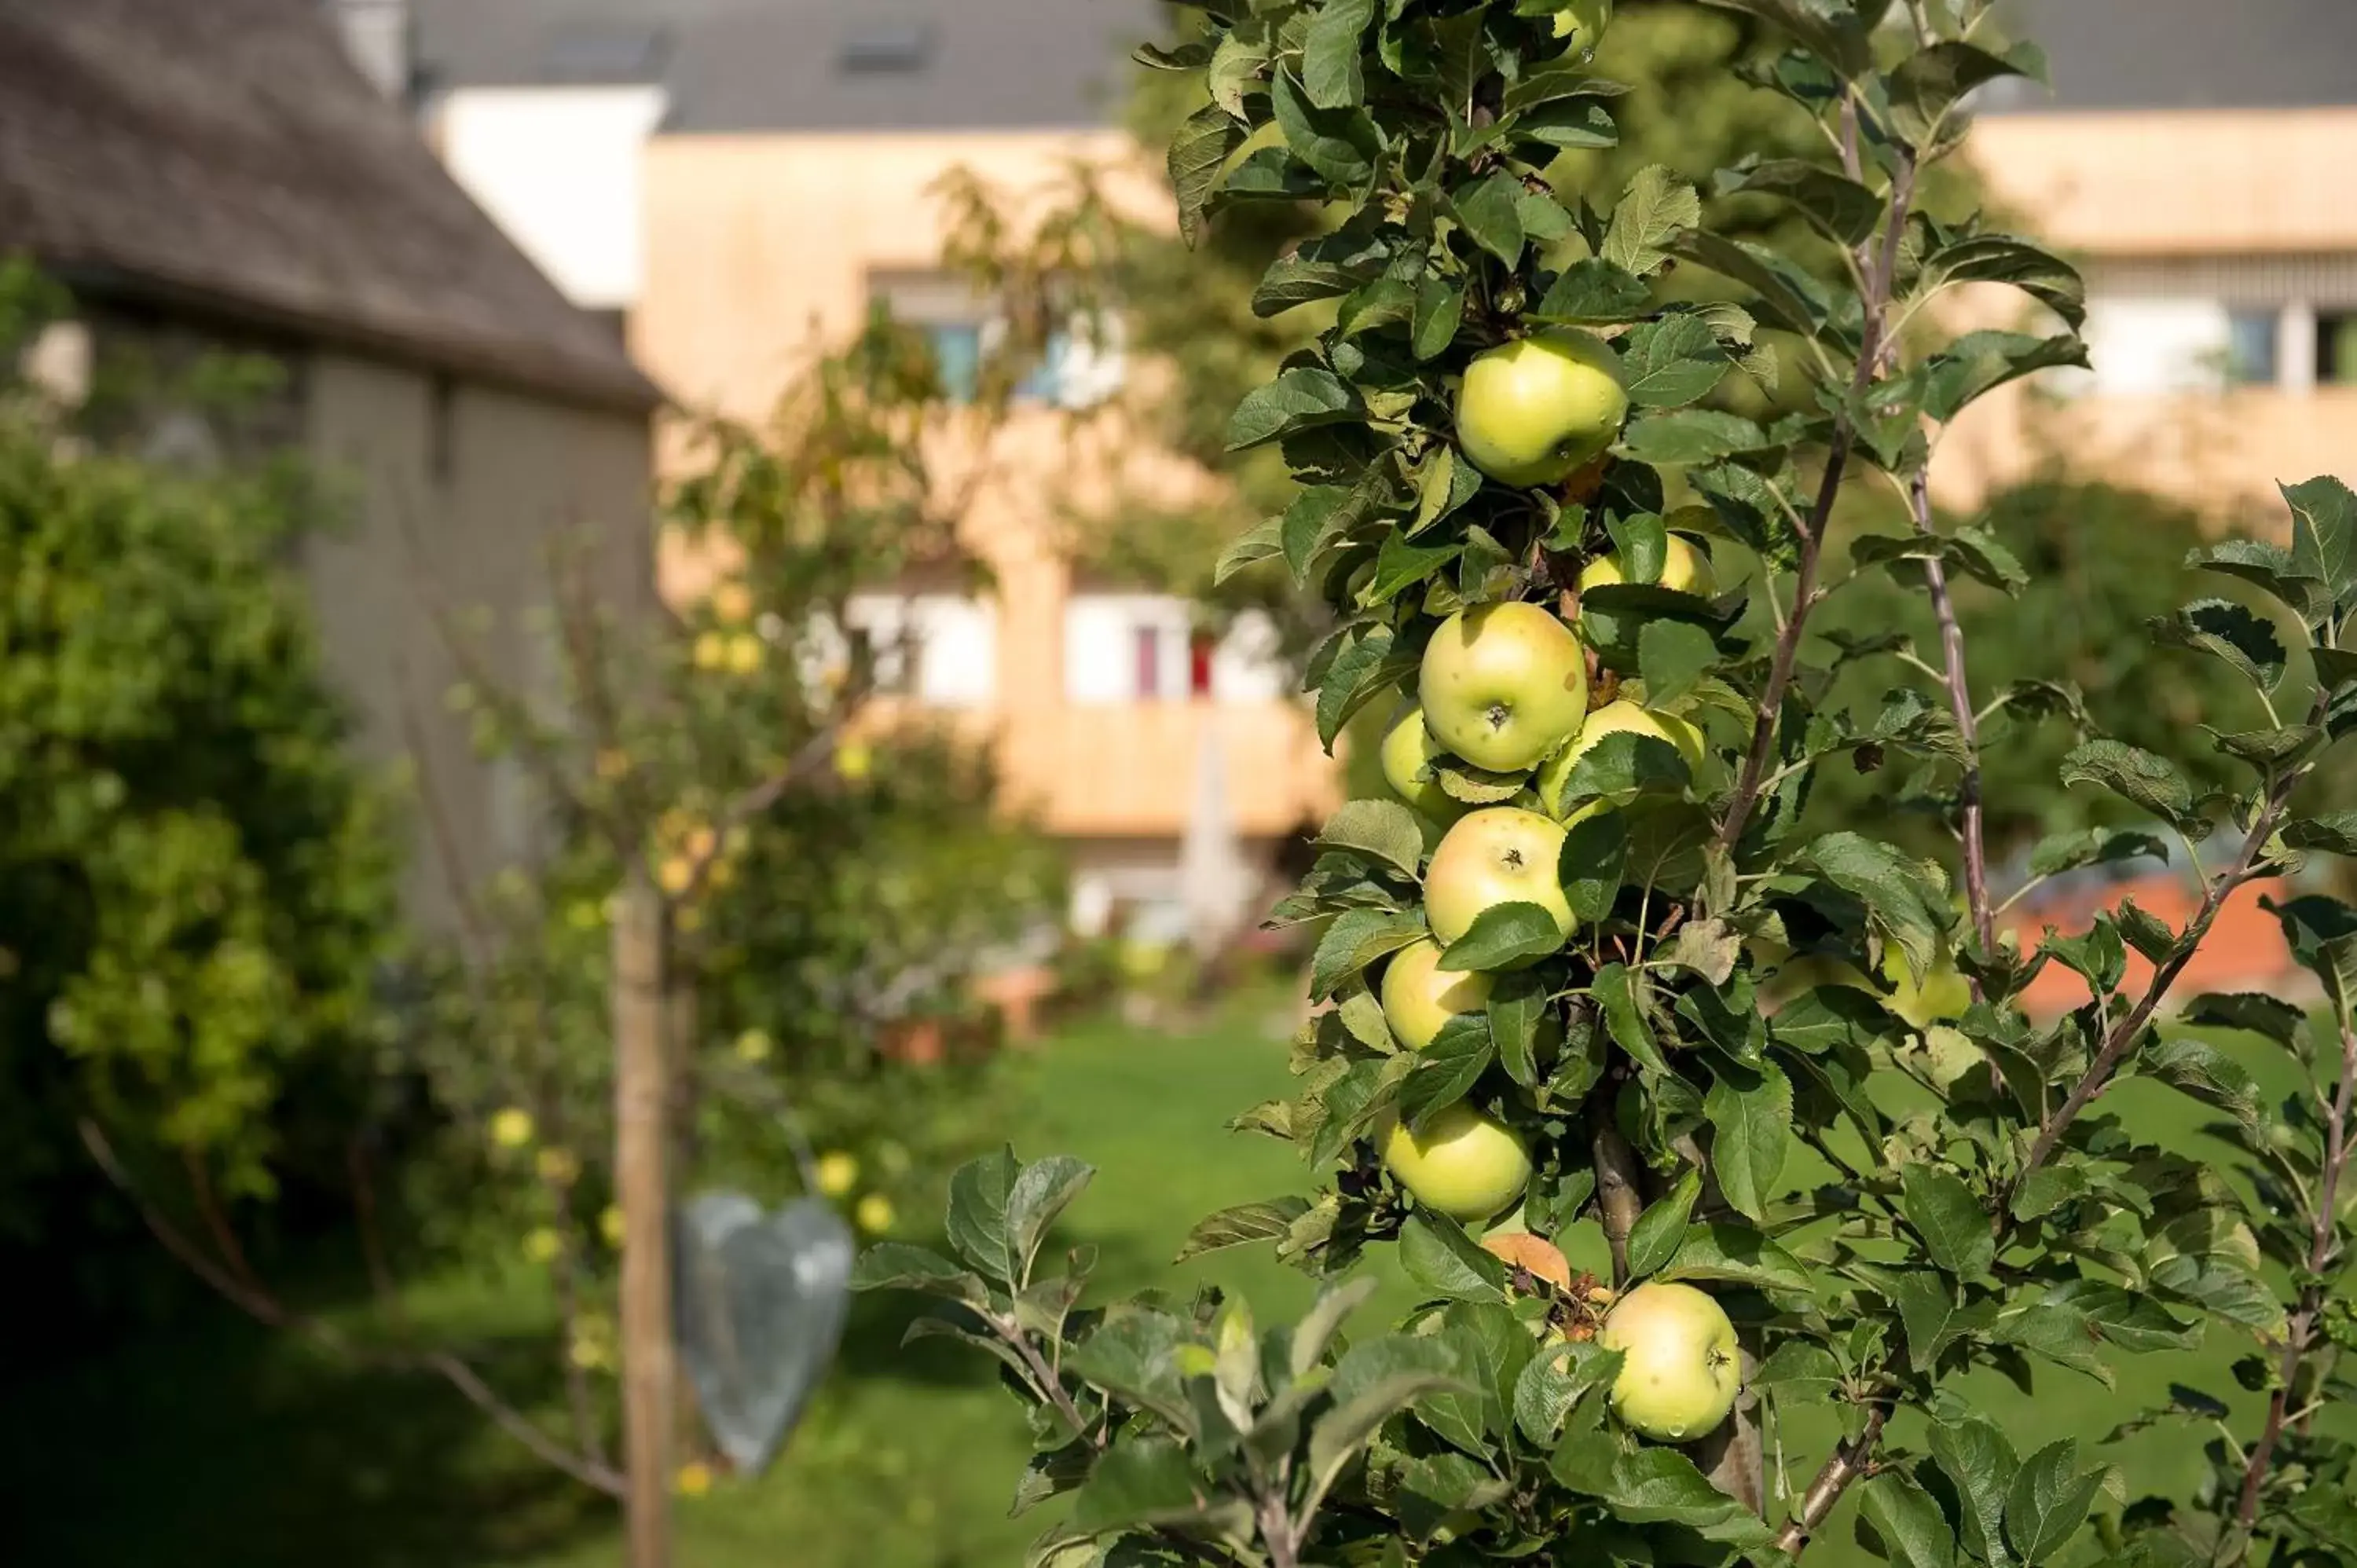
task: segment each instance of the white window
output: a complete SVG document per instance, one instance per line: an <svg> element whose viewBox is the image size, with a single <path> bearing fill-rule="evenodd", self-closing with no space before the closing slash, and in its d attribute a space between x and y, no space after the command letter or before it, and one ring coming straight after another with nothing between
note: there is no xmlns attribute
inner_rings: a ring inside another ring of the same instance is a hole
<svg viewBox="0 0 2357 1568"><path fill-rule="evenodd" d="M877 687L884 692L911 695L928 704L948 707L986 706L996 696L996 609L992 601L945 594L868 594L855 596L845 607L850 637L865 643L875 659Z"/></svg>
<svg viewBox="0 0 2357 1568"><path fill-rule="evenodd" d="M939 273L878 273L869 279L870 293L894 320L922 331L932 349L944 396L962 403L975 397L984 364L1004 349L1006 324L995 303L980 294L964 278ZM1108 313L1095 317L1075 315L1063 328L1049 333L1040 360L1014 389L1015 400L1079 410L1105 402L1120 390L1124 372L1123 324Z"/></svg>
<svg viewBox="0 0 2357 1568"><path fill-rule="evenodd" d="M1241 615L1224 636L1217 639L1196 629L1191 606L1180 597L1148 594L1081 593L1068 600L1065 617L1065 688L1068 701L1094 704L1200 699L1232 702L1266 701L1283 695L1286 672L1277 657L1277 636L1274 624L1260 611Z"/></svg>
<svg viewBox="0 0 2357 1568"><path fill-rule="evenodd" d="M2222 384L2234 359L2235 318L2224 302L2215 298L2115 295L2091 299L2084 333L2093 368L2092 389L2101 394L2138 395L2215 389Z"/></svg>

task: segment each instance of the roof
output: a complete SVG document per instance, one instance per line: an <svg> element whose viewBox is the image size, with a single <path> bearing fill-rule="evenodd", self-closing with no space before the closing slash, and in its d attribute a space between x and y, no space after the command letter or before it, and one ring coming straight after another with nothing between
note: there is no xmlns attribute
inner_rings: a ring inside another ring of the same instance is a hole
<svg viewBox="0 0 2357 1568"><path fill-rule="evenodd" d="M1986 105L1994 111L2271 108L2357 105L2357 0L2007 0L2008 30L2039 43L2050 59L2053 94L2029 84Z"/></svg>
<svg viewBox="0 0 2357 1568"><path fill-rule="evenodd" d="M500 381L578 403L646 411L662 399L605 325L572 306L447 176L405 114L366 84L310 0L0 0L0 252L23 251L69 285L93 295L143 300Z"/></svg>
<svg viewBox="0 0 2357 1568"><path fill-rule="evenodd" d="M1157 0L414 0L421 78L434 88L570 84L587 81L660 81L671 96L669 129L684 132L934 130L1093 127L1118 120L1125 93L1125 57L1137 42L1166 31L1168 10Z"/></svg>

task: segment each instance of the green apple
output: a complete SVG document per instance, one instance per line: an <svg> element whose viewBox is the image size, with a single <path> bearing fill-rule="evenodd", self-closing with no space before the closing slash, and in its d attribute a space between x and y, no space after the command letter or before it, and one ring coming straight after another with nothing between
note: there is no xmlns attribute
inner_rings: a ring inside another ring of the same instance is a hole
<svg viewBox="0 0 2357 1568"><path fill-rule="evenodd" d="M1627 699L1619 699L1589 713L1573 740L1540 768L1536 782L1539 799L1553 814L1566 814L1572 803L1563 799L1564 789L1579 759L1606 736L1620 732L1651 736L1674 746L1698 777L1702 769L1705 752L1705 739L1695 726L1674 715L1654 712Z"/></svg>
<svg viewBox="0 0 2357 1568"><path fill-rule="evenodd" d="M1469 813L1448 831L1433 855L1426 875L1426 909L1434 937L1443 947L1465 935L1481 913L1497 905L1519 901L1539 905L1552 915L1566 940L1577 925L1559 880L1558 865L1566 829L1542 813L1509 806L1487 808Z"/></svg>
<svg viewBox="0 0 2357 1568"><path fill-rule="evenodd" d="M1587 687L1584 650L1572 629L1552 612L1534 603L1512 601L1484 604L1452 616L1435 632L1422 657L1418 697L1430 739L1477 768L1505 774L1531 769L1578 731L1587 713Z"/></svg>
<svg viewBox="0 0 2357 1568"><path fill-rule="evenodd" d="M1935 962L1920 985L1915 981L1897 944L1887 945L1880 971L1893 987L1885 1005L1918 1030L1961 1019L1972 1002L1971 983L1944 957Z"/></svg>
<svg viewBox="0 0 2357 1568"><path fill-rule="evenodd" d="M1708 1294L1685 1283L1646 1283L1629 1292L1613 1305L1598 1337L1602 1348L1621 1352L1624 1361L1609 1393L1610 1407L1622 1423L1640 1435L1659 1443L1694 1443L1717 1428L1730 1413L1740 1389L1740 1353L1734 1325Z"/></svg>
<svg viewBox="0 0 2357 1568"><path fill-rule="evenodd" d="M1459 448L1481 473L1510 487L1531 488L1555 485L1602 454L1617 437L1630 405L1619 357L1604 340L1575 328L1555 328L1514 340L1478 355L1464 374L1457 403L1456 423Z"/></svg>
<svg viewBox="0 0 2357 1568"><path fill-rule="evenodd" d="M1380 984L1383 1016L1394 1036L1413 1050L1426 1049L1451 1017L1483 1010L1493 984L1491 975L1478 972L1448 972L1436 967L1443 949L1428 938L1411 944L1391 957Z"/></svg>
<svg viewBox="0 0 2357 1568"><path fill-rule="evenodd" d="M1717 579L1707 551L1683 536L1673 532L1667 536L1667 548L1658 585L1703 597L1714 596L1717 591ZM1628 578L1620 554L1616 552L1591 559L1579 574L1578 587L1583 594L1596 587L1623 584Z"/></svg>
<svg viewBox="0 0 2357 1568"><path fill-rule="evenodd" d="M1421 1204L1465 1223L1487 1220L1521 1197L1533 1169L1526 1144L1515 1132L1461 1101L1432 1114L1420 1134L1394 1117L1380 1138L1385 1169Z"/></svg>
<svg viewBox="0 0 2357 1568"><path fill-rule="evenodd" d="M1468 806L1445 793L1431 765L1443 752L1432 738L1420 708L1411 703L1403 710L1387 730L1379 749L1379 761L1385 782L1404 802L1428 819L1445 826L1464 814Z"/></svg>

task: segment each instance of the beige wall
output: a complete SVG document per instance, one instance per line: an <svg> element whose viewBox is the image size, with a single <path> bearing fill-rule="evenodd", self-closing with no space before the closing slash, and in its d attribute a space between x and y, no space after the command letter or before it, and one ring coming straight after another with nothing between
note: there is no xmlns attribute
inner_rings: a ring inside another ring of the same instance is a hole
<svg viewBox="0 0 2357 1568"><path fill-rule="evenodd" d="M645 292L631 318L632 347L640 362L686 406L758 418L815 346L853 330L868 308L870 274L937 268L947 227L934 182L961 164L1024 209L1055 200L1075 159L1108 168L1107 198L1139 214L1168 222L1167 198L1126 136L1117 133L1021 132L942 135L658 136L647 150ZM1169 499L1214 482L1207 475L1125 441L1118 424L1098 419L1081 428L1051 410L1018 413L989 454L996 474L966 516L966 545L993 567L997 585L996 696L985 707L959 715L973 733L992 736L1012 794L1062 836L1158 841L1173 853L1195 792L1200 749L1215 725L1239 832L1274 838L1322 815L1335 797L1335 776L1301 703L1288 700L1076 705L1066 701L1065 608L1073 588L1063 542L1071 511L1110 509L1125 489ZM700 584L694 562L665 561L667 590L692 593Z"/></svg>
<svg viewBox="0 0 2357 1568"><path fill-rule="evenodd" d="M603 596L619 607L651 607L650 432L644 417L567 406L470 381L448 383L447 458L436 471L436 377L420 371L332 353L316 354L305 366L308 453L349 512L340 527L307 542L303 564L315 595L331 674L360 707L364 753L411 776L414 850L404 892L414 917L447 930L457 908L434 826L443 824L464 878L476 883L529 849L533 815L521 771L476 759L466 723L445 701L460 674L440 626L450 618L489 612L479 640L494 680L511 689L549 691L561 667L530 622L552 602L550 550L566 537L594 539Z"/></svg>

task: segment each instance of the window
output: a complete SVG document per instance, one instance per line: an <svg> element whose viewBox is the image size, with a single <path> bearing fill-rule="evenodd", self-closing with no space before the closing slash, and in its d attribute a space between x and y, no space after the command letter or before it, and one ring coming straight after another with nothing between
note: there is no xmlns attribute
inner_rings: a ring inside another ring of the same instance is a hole
<svg viewBox="0 0 2357 1568"><path fill-rule="evenodd" d="M870 296L894 321L921 332L931 347L944 394L955 402L971 402L978 392L984 366L1005 345L1005 323L994 302L977 293L963 278L939 273L879 273L870 278ZM1119 390L1123 375L1120 322L1110 316L1095 321L1076 317L1067 328L1050 332L1039 360L1013 389L1015 401L1082 409L1106 400Z"/></svg>
<svg viewBox="0 0 2357 1568"><path fill-rule="evenodd" d="M436 372L428 382L427 400L426 463L430 481L438 487L447 488L455 480L457 462L457 387L455 378L446 372Z"/></svg>
<svg viewBox="0 0 2357 1568"><path fill-rule="evenodd" d="M1082 591L1067 602L1065 616L1065 686L1068 701L1086 705L1211 699L1225 703L1282 699L1288 684L1278 653L1275 625L1256 611L1241 617L1222 636L1196 628L1188 602L1166 595Z"/></svg>
<svg viewBox="0 0 2357 1568"><path fill-rule="evenodd" d="M2229 334L2226 371L2229 384L2250 386L2274 386L2279 381L2278 347L2280 310L2244 308L2231 311L2228 317Z"/></svg>
<svg viewBox="0 0 2357 1568"><path fill-rule="evenodd" d="M946 707L986 706L996 696L996 606L992 602L947 593L909 594L865 594L854 596L846 607L845 642L853 658L872 660L877 690L888 694L909 695L927 704Z"/></svg>
<svg viewBox="0 0 2357 1568"><path fill-rule="evenodd" d="M2357 385L2357 312L2335 311L2318 313L2316 379L2319 385Z"/></svg>

